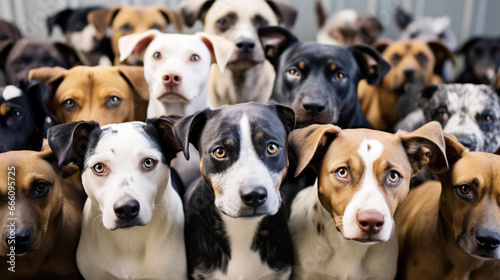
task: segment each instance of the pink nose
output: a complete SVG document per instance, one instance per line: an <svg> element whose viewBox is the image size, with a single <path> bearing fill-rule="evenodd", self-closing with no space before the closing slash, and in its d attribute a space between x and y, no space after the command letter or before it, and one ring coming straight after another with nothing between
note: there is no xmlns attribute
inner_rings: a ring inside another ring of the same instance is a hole
<svg viewBox="0 0 500 280"><path fill-rule="evenodd" d="M180 73L172 72L168 73L166 73L162 78L164 83L168 85L180 85L182 81L182 77Z"/></svg>
<svg viewBox="0 0 500 280"><path fill-rule="evenodd" d="M357 213L357 222L359 227L362 231L367 233L370 234L374 234L379 232L382 228L384 224L384 216L379 212L375 210L364 210Z"/></svg>

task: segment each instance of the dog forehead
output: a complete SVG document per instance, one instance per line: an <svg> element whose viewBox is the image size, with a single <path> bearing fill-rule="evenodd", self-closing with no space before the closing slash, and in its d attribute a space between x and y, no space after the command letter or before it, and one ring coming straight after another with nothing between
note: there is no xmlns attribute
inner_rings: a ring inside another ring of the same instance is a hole
<svg viewBox="0 0 500 280"><path fill-rule="evenodd" d="M487 86L483 85L463 84L451 84L441 86L431 99L434 108L442 106L447 106L449 111L453 113L463 112L468 114L475 118L476 114L480 113L489 108L492 112L490 113L498 114L499 112L500 106L498 97L494 91Z"/></svg>
<svg viewBox="0 0 500 280"><path fill-rule="evenodd" d="M396 53L403 56L408 55L415 55L421 52L423 52L428 55L432 55L432 52L426 43L415 39L409 40L399 40L394 42L389 45L382 55L385 60L390 61L391 55Z"/></svg>
<svg viewBox="0 0 500 280"><path fill-rule="evenodd" d="M161 34L156 36L154 40L150 44L147 49L148 55L156 51L162 51L163 57L168 56L176 57L180 54L185 54L187 53L192 54L205 55L209 55L209 51L207 47L199 37L194 35L180 34ZM180 43L183 47L179 48Z"/></svg>
<svg viewBox="0 0 500 280"><path fill-rule="evenodd" d="M500 170L500 156L494 154L483 152L465 152L462 156L450 169L452 182L453 186L467 183L469 184L473 182L477 183L479 188L493 188L497 193L500 198L500 175L497 170Z"/></svg>
<svg viewBox="0 0 500 280"><path fill-rule="evenodd" d="M8 101L15 98L19 97L22 95L22 91L18 88L12 85L8 85L2 90L4 91L0 91L0 101L3 97L3 100Z"/></svg>
<svg viewBox="0 0 500 280"><path fill-rule="evenodd" d="M299 42L294 44L283 53L281 57L282 66L286 66L283 64L296 63L302 61L315 66L334 63L338 66L350 67L354 61L353 56L347 48L341 46L337 46L314 43L315 42Z"/></svg>
<svg viewBox="0 0 500 280"><path fill-rule="evenodd" d="M245 0L217 0L211 7L206 14L205 23L210 22L215 22L219 18L224 16L230 13L233 13L237 15L239 19L251 19L258 14L264 17L269 20L276 20L276 16L270 6L263 0L255 0L251 1ZM270 22L270 25L277 25L277 21L275 22Z"/></svg>
<svg viewBox="0 0 500 280"><path fill-rule="evenodd" d="M133 144L133 146L143 146L145 147L153 145L153 139L149 138L144 130L146 124L142 122L134 121L136 122L130 122L115 124L108 124L102 127L102 134L98 143L95 150L99 150L100 147L107 146L112 146L116 145L118 148L127 146L127 144Z"/></svg>

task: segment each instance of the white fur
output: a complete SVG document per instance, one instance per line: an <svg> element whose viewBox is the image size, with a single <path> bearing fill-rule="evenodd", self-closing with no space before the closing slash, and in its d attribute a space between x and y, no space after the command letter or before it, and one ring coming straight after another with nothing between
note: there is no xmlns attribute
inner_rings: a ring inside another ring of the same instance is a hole
<svg viewBox="0 0 500 280"><path fill-rule="evenodd" d="M330 31L337 28L341 26L354 26L358 17L358 13L352 9L346 9L337 12L328 18L322 28L318 31L317 36L317 42L322 44L337 45L341 45L338 41L330 36Z"/></svg>
<svg viewBox="0 0 500 280"><path fill-rule="evenodd" d="M86 53L94 51L97 45L97 41L92 38L97 35L97 31L94 25L88 24L83 30L76 32L68 32L67 36L70 44L75 47L76 50Z"/></svg>
<svg viewBox="0 0 500 280"><path fill-rule="evenodd" d="M7 101L11 99L19 97L22 95L22 91L18 88L12 85L7 85L4 89L4 90L0 95L0 97L3 97L5 101Z"/></svg>
<svg viewBox="0 0 500 280"><path fill-rule="evenodd" d="M139 122L106 125L102 127L103 133L93 153L86 158L82 178L83 185L88 196L83 213L82 233L77 251L77 264L85 279L107 279L111 278L130 279L144 278L153 279L163 279L168 275L169 279L187 279L187 272L184 242L184 218L181 199L172 187L167 184L169 177L169 167L161 161L162 155L158 147L145 137L144 133L139 131L144 124ZM114 204L125 197L135 199L140 203L140 210L137 219L144 226L136 226L126 229L116 229L118 220L113 209ZM91 168L97 163L105 164L109 171L107 176L97 176ZM148 172L141 171L140 168L145 158L153 158L156 162L156 167Z"/></svg>

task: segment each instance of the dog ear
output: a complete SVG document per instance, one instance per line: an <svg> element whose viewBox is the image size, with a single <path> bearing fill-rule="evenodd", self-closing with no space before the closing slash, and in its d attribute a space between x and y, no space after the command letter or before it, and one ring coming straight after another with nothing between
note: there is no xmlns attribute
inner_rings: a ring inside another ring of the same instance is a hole
<svg viewBox="0 0 500 280"><path fill-rule="evenodd" d="M118 65L120 66L115 66L118 71L122 77L126 80L137 95L137 96L146 101L149 100L149 87L145 79L144 73L144 69L142 66L138 66Z"/></svg>
<svg viewBox="0 0 500 280"><path fill-rule="evenodd" d="M67 69L58 66L54 67L44 67L33 69L29 71L28 80L38 80L48 85L51 96L53 96L62 80L63 80Z"/></svg>
<svg viewBox="0 0 500 280"><path fill-rule="evenodd" d="M171 160L176 157L177 152L181 151L182 148L173 133L172 127L174 126L175 122L179 120L182 117L173 115L174 116L162 116L158 118L152 118L147 120L146 123L145 131L154 138L159 137L159 142L161 146L163 154L166 158L168 164L170 164ZM154 127L154 131L150 129Z"/></svg>
<svg viewBox="0 0 500 280"><path fill-rule="evenodd" d="M426 124L411 133L400 130L396 133L396 137L400 139L410 161L412 167L413 175L417 174L425 165L435 174L440 174L448 170L448 162L446 156L446 149L445 142L441 126L438 122L434 121Z"/></svg>
<svg viewBox="0 0 500 280"><path fill-rule="evenodd" d="M278 104L273 104L269 105L266 106L268 106L277 113L285 128L287 134L288 134L295 128L296 122L296 118L295 111L291 108L290 107Z"/></svg>
<svg viewBox="0 0 500 280"><path fill-rule="evenodd" d="M265 55L268 60L275 66L278 59L285 50L290 46L299 41L297 37L296 37L290 32L286 28L271 26L273 27L264 27L258 29L258 35L264 50Z"/></svg>
<svg viewBox="0 0 500 280"><path fill-rule="evenodd" d="M78 55L74 48L69 45L65 43L59 42L55 42L54 45L62 55L64 58L68 69L71 68L76 65L81 64L82 64Z"/></svg>
<svg viewBox="0 0 500 280"><path fill-rule="evenodd" d="M166 7L158 7L159 12L164 16L168 23L173 24L175 29L178 33L182 33L184 25L183 19L180 15L179 13L175 12L170 9Z"/></svg>
<svg viewBox="0 0 500 280"><path fill-rule="evenodd" d="M450 134L445 134L444 137L446 145L446 154L448 162L450 166L457 162L460 158L462 158L464 152L468 151L468 149L460 143L456 137Z"/></svg>
<svg viewBox="0 0 500 280"><path fill-rule="evenodd" d="M304 128L293 130L288 137L288 141L290 150L297 163L297 167L294 177L298 176L308 165L315 168L318 161L324 155L324 151L327 147L341 131L340 127L333 125L322 125L314 124Z"/></svg>
<svg viewBox="0 0 500 280"><path fill-rule="evenodd" d="M9 53L13 47L15 43L14 41L9 39L10 40L6 40L0 43L0 70L1 68L4 73L5 71L5 65L6 59Z"/></svg>
<svg viewBox="0 0 500 280"><path fill-rule="evenodd" d="M324 25L326 21L328 16L327 13L324 8L321 1L317 0L315 3L315 11L317 23L317 27L320 28Z"/></svg>
<svg viewBox="0 0 500 280"><path fill-rule="evenodd" d="M297 17L297 11L294 7L284 3L273 0L272 1L268 0L266 1L271 8L277 16L279 20L279 23L284 25L287 29L291 29L294 25Z"/></svg>
<svg viewBox="0 0 500 280"><path fill-rule="evenodd" d="M89 148L93 145L92 141L98 138L102 132L98 123L92 121L88 122L80 121L82 122L74 122L57 125L49 128L47 133L49 145L52 150L58 159L58 166L60 167L71 163L75 163L83 171L84 158Z"/></svg>
<svg viewBox="0 0 500 280"><path fill-rule="evenodd" d="M184 155L188 161L190 157L189 152L189 143L193 144L198 150L198 141L201 134L206 123L210 113L214 111L206 109L189 116L186 116L178 120L173 127L173 132L177 140L180 144L182 148Z"/></svg>
<svg viewBox="0 0 500 280"><path fill-rule="evenodd" d="M69 8L64 10L63 10L47 18L46 21L48 31L48 35L50 36L55 25L59 25L63 32L64 33L66 33L66 23L68 19L74 11L73 9Z"/></svg>
<svg viewBox="0 0 500 280"><path fill-rule="evenodd" d="M433 52L436 59L436 62L443 62L448 59L450 59L454 65L456 64L455 59L454 53L449 50L447 46L442 43L438 41L428 41L427 44L431 50Z"/></svg>
<svg viewBox="0 0 500 280"><path fill-rule="evenodd" d="M390 39L385 39L378 41L374 43L371 45L379 54L383 54L383 53L392 42L392 40Z"/></svg>
<svg viewBox="0 0 500 280"><path fill-rule="evenodd" d="M208 48L211 54L211 59L212 63L217 63L218 68L221 73L223 73L226 66L233 53L234 49L234 44L231 42L221 37L217 36L213 36L203 32L197 32L195 35L199 37Z"/></svg>
<svg viewBox="0 0 500 280"><path fill-rule="evenodd" d="M22 80L19 82L19 86L30 98L31 103L32 101L33 108L41 113L41 115L45 115L49 117L54 123L57 119L48 108L47 106L49 102L50 96L49 90L47 85L42 82L37 80L27 81Z"/></svg>
<svg viewBox="0 0 500 280"><path fill-rule="evenodd" d="M108 27L112 24L113 20L121 9L121 5L112 9L99 9L91 11L87 16L88 23L95 26L97 32L96 36L99 41L106 35Z"/></svg>
<svg viewBox="0 0 500 280"><path fill-rule="evenodd" d="M79 169L76 165L72 164L69 164L61 166L58 165L58 160L56 156L50 148L50 147L44 149L39 152L40 157L52 165L57 169L58 169L60 174L63 179L67 178L73 175L77 172L79 171Z"/></svg>
<svg viewBox="0 0 500 280"><path fill-rule="evenodd" d="M133 54L136 56L143 58L144 53L149 45L155 38L157 35L164 34L157 30L153 29L140 33L131 34L121 37L118 41L118 45L120 57L120 61L123 61Z"/></svg>
<svg viewBox="0 0 500 280"><path fill-rule="evenodd" d="M468 51L474 44L483 39L484 38L478 37L474 37L465 42L456 52L458 54L466 54Z"/></svg>
<svg viewBox="0 0 500 280"><path fill-rule="evenodd" d="M206 14L210 7L214 4L215 0L204 1L206 0L192 0L190 1L181 1L179 4L179 9L180 13L184 20L184 22L188 27L192 27L198 19L204 22Z"/></svg>
<svg viewBox="0 0 500 280"><path fill-rule="evenodd" d="M360 69L362 79L366 79L367 83L371 85L378 85L389 71L391 67L382 57L379 53L378 53L372 48L368 46L364 45L353 45L348 47L347 47L353 55Z"/></svg>
<svg viewBox="0 0 500 280"><path fill-rule="evenodd" d="M358 20L360 27L359 26L361 37L362 35L363 43L369 44L369 45L375 42L378 36L382 33L384 29L382 24L381 23L376 17L369 15L359 15L359 19Z"/></svg>
<svg viewBox="0 0 500 280"><path fill-rule="evenodd" d="M422 97L426 99L430 99L439 88L439 86L437 85L429 85L431 86L426 86L426 87L422 89L421 93Z"/></svg>
<svg viewBox="0 0 500 280"><path fill-rule="evenodd" d="M404 11L399 5L397 8L396 6L395 12L394 14L396 23L400 30L404 30L414 19L413 15Z"/></svg>

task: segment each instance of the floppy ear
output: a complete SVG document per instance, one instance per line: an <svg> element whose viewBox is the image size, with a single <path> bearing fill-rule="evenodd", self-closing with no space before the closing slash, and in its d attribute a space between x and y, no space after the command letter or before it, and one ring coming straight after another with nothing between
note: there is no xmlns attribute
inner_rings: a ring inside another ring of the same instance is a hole
<svg viewBox="0 0 500 280"><path fill-rule="evenodd" d="M362 79L366 79L367 83L371 85L378 85L390 69L391 67L382 57L379 53L378 53L372 48L368 46L364 45L353 45L348 47L347 47L353 55L360 69Z"/></svg>
<svg viewBox="0 0 500 280"><path fill-rule="evenodd" d="M82 122L74 122L57 125L49 128L47 133L49 145L56 156L58 160L58 166L60 167L70 163L74 163L78 166L80 170L83 170L84 158L89 148L96 143L91 143L91 141L97 139L102 132L98 123L92 121L88 122L80 121Z"/></svg>
<svg viewBox="0 0 500 280"><path fill-rule="evenodd" d="M193 0L189 1L181 1L179 4L179 9L180 13L184 20L184 22L188 27L192 27L198 18L203 22L207 13L208 9L212 6L215 1L213 0L206 1L204 0Z"/></svg>
<svg viewBox="0 0 500 280"><path fill-rule="evenodd" d="M294 25L297 15L297 11L294 7L284 3L276 1L270 1L268 0L266 1L277 16L280 24L284 24L284 25L287 29L291 29Z"/></svg>
<svg viewBox="0 0 500 280"><path fill-rule="evenodd" d="M65 166L60 166L59 167L57 158L53 152L50 148L46 148L39 152L40 157L59 170L59 174L60 173L62 178L64 179L73 175L79 170L77 166L73 164L63 165Z"/></svg>
<svg viewBox="0 0 500 280"><path fill-rule="evenodd" d="M208 119L210 114L213 112L211 109L206 109L189 116L186 116L177 121L173 127L173 132L177 140L181 146L185 157L188 161L190 157L189 152L189 143L193 144L198 150L198 142L199 138Z"/></svg>
<svg viewBox="0 0 500 280"><path fill-rule="evenodd" d="M448 49L448 47L442 43L438 41L428 41L427 44L434 54L435 58L436 58L436 62L442 62L448 59L450 59L454 65L456 64L455 59L454 53Z"/></svg>
<svg viewBox="0 0 500 280"><path fill-rule="evenodd" d="M233 53L234 49L234 44L231 42L221 37L217 36L213 36L203 32L198 32L194 35L199 37L207 47L211 54L211 59L212 63L217 63L218 68L221 73L223 73L226 66Z"/></svg>
<svg viewBox="0 0 500 280"><path fill-rule="evenodd" d="M149 45L154 39L157 35L164 34L157 30L153 29L140 33L131 34L121 37L118 41L118 45L120 56L120 61L123 61L133 54L136 56L143 58L144 53Z"/></svg>
<svg viewBox="0 0 500 280"><path fill-rule="evenodd" d="M135 66L122 65L118 66L115 66L122 77L129 83L131 87L138 96L143 100L149 100L149 87L145 79L144 74L144 68L141 66Z"/></svg>
<svg viewBox="0 0 500 280"><path fill-rule="evenodd" d="M379 54L383 54L383 53L392 42L392 40L390 39L385 39L378 41L374 43L371 45Z"/></svg>
<svg viewBox="0 0 500 280"><path fill-rule="evenodd" d="M472 46L473 45L479 41L483 39L484 38L478 37L474 37L465 42L457 51L458 54L463 54L467 53L467 52Z"/></svg>
<svg viewBox="0 0 500 280"><path fill-rule="evenodd" d="M52 96L56 92L57 88L62 80L63 80L67 69L57 66L55 67L43 67L30 70L28 76L29 80L38 80L48 85L49 86L49 90Z"/></svg>
<svg viewBox="0 0 500 280"><path fill-rule="evenodd" d="M65 59L67 66L68 69L78 64L82 64L74 48L69 45L65 43L59 42L55 42L54 45L59 51L63 56Z"/></svg>
<svg viewBox="0 0 500 280"><path fill-rule="evenodd" d="M395 8L395 15L394 13L396 23L400 30L404 30L414 19L412 14L408 13L405 11L399 6Z"/></svg>
<svg viewBox="0 0 500 280"><path fill-rule="evenodd" d="M5 65L6 59L9 53L14 45L15 42L13 40L9 39L2 42L0 42L0 69L5 72Z"/></svg>
<svg viewBox="0 0 500 280"><path fill-rule="evenodd" d="M427 86L421 90L422 94L421 94L423 98L430 99L439 88L439 86L437 85L429 85L431 86Z"/></svg>
<svg viewBox="0 0 500 280"><path fill-rule="evenodd" d="M296 122L296 118L295 111L291 108L290 107L278 104L273 104L269 105L266 106L268 106L277 113L285 128L287 134L288 134L295 128Z"/></svg>
<svg viewBox="0 0 500 280"><path fill-rule="evenodd" d="M298 176L307 166L315 167L318 161L324 153L324 151L328 146L337 136L341 131L340 127L333 125L322 125L314 124L307 127L295 130L290 133L288 140L290 150L297 163L297 167L294 177Z"/></svg>
<svg viewBox="0 0 500 280"><path fill-rule="evenodd" d="M64 33L66 32L66 26L65 24L68 19L70 16L74 11L74 10L69 8L64 10L63 10L47 18L46 21L48 31L48 35L50 36L55 25L59 25Z"/></svg>
<svg viewBox="0 0 500 280"><path fill-rule="evenodd" d="M446 149L441 125L438 122L434 121L426 124L411 133L400 130L395 135L401 140L402 144L406 151L412 167L413 175L417 174L425 165L429 168L431 172L437 175L447 171L448 169L448 164L446 156Z"/></svg>
<svg viewBox="0 0 500 280"><path fill-rule="evenodd" d="M49 90L47 85L43 82L36 80L28 81L21 80L19 83L19 88L23 90L31 98L29 98L32 103L34 108L43 115L48 116L54 123L57 119L50 111L47 106L50 96Z"/></svg>
<svg viewBox="0 0 500 280"><path fill-rule="evenodd" d="M167 21L169 23L173 24L175 29L178 33L182 33L184 25L182 17L177 13L166 7L158 7L159 12L163 14L163 15Z"/></svg>
<svg viewBox="0 0 500 280"><path fill-rule="evenodd" d="M160 116L162 117L148 119L146 122L146 126L144 129L146 132L154 137L158 136L162 151L166 159L167 164L170 164L171 160L176 157L177 152L181 151L182 148L175 137L172 128L177 120L179 120L179 116Z"/></svg>
<svg viewBox="0 0 500 280"><path fill-rule="evenodd" d="M446 154L448 162L450 166L457 162L460 158L462 158L463 154L469 150L459 142L455 136L449 134L445 134L444 137L446 145Z"/></svg>
<svg viewBox="0 0 500 280"><path fill-rule="evenodd" d="M276 67L276 63L278 59L285 50L290 46L299 41L294 35L285 28L272 26L273 27L266 27L258 29L258 35L264 50L265 55L268 60Z"/></svg>

